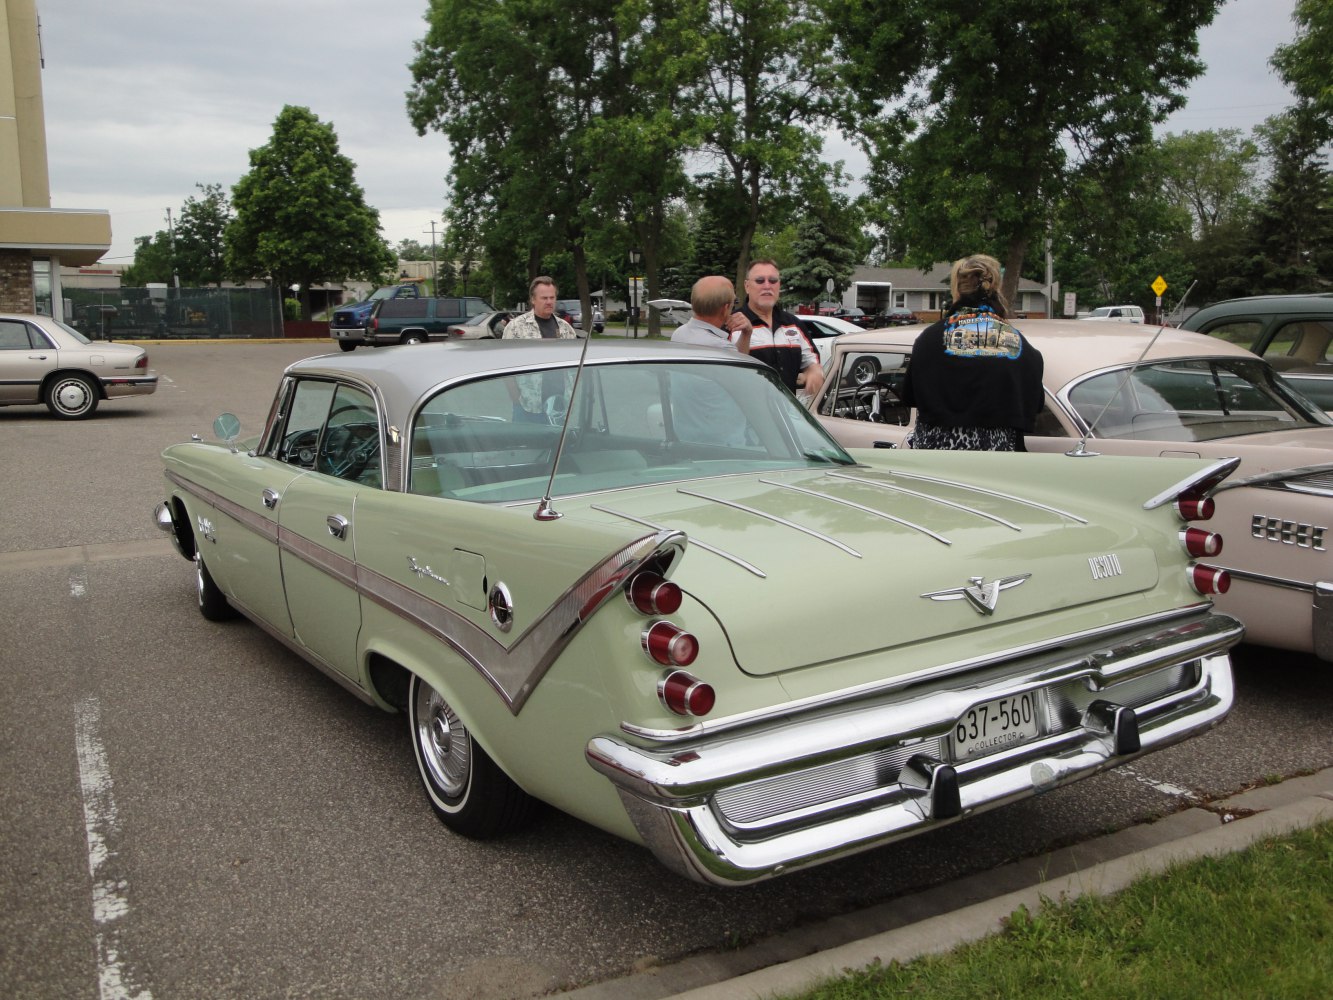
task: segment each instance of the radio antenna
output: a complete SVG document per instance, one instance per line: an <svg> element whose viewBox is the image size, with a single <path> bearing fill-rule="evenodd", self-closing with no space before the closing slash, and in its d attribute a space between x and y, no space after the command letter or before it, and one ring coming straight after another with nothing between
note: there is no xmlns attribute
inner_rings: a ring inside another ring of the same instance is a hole
<svg viewBox="0 0 1333 1000"><path fill-rule="evenodd" d="M1110 395L1100 411L1084 432L1077 446L1064 454L1069 457L1097 457L1100 453L1086 450L1087 440L1112 404L1124 389L1129 379L1143 362L1147 354L1167 325L1163 321L1154 333L1136 361L1124 372L1114 392ZM1197 278L1188 288L1171 312L1173 314L1182 308L1186 299L1197 284Z"/></svg>
<svg viewBox="0 0 1333 1000"><path fill-rule="evenodd" d="M585 334L579 360L569 398L550 474L544 495L533 515L536 521L551 521L561 518L562 514L554 509L552 501L553 483L563 451L581 376L584 368L588 344L592 338L592 330L588 329Z"/></svg>

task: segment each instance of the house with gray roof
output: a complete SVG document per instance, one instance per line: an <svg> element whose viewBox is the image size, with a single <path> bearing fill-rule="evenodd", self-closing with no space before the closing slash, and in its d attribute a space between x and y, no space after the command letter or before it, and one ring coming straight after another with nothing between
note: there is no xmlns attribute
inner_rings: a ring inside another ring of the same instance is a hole
<svg viewBox="0 0 1333 1000"><path fill-rule="evenodd" d="M857 266L853 272L850 287L843 292L842 303L845 307L858 307L871 316L904 309L914 313L919 320L929 322L939 318L942 309L949 298L949 263L937 263L928 270L906 268ZM1010 302L1011 310L1015 315L1031 318L1044 318L1051 314L1045 285L1021 278L1016 302Z"/></svg>

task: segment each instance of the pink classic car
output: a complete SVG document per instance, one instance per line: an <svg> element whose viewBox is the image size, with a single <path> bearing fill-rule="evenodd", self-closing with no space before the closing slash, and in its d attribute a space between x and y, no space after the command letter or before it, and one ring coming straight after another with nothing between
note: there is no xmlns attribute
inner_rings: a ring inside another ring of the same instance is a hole
<svg viewBox="0 0 1333 1000"><path fill-rule="evenodd" d="M1242 464L1215 495L1215 525L1226 540L1226 552L1210 559L1230 572L1232 588L1216 598L1218 608L1245 622L1247 642L1333 657L1333 420L1254 354L1213 337L1150 326L1033 320L1017 324L1045 359L1045 405L1026 444L1031 452L1090 452L1119 455L1239 457ZM901 448L911 429L912 415L897 394L921 326L846 334L834 340L824 389L809 405L835 439L848 448Z"/></svg>

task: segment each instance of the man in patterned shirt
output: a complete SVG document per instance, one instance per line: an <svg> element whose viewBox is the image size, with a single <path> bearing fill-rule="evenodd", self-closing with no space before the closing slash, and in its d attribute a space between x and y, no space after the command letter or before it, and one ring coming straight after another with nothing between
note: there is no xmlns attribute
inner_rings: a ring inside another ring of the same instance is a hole
<svg viewBox="0 0 1333 1000"><path fill-rule="evenodd" d="M516 376L511 385L511 394L514 398L513 420L518 422L558 423L568 399L569 384L573 377L559 373L536 373ZM511 319L502 333L502 339L572 339L577 336L569 323L554 314L559 291L551 276L541 275L531 280L529 300L533 308Z"/></svg>

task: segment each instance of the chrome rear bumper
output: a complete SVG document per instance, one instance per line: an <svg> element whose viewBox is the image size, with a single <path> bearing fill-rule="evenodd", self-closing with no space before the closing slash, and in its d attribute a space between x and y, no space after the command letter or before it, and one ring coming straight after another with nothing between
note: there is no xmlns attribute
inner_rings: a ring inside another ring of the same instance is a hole
<svg viewBox="0 0 1333 1000"><path fill-rule="evenodd" d="M613 781L641 837L665 865L695 880L718 885L744 884L886 844L974 813L1028 797L1120 764L1217 725L1230 709L1234 694L1228 649L1242 638L1243 626L1227 616L1205 613L1174 624L1124 632L986 669L800 714L774 714L740 729L694 735L656 746L631 743L620 736L596 736L585 749L590 764ZM953 760L951 733L969 707L1037 691L1045 713L1040 735L1030 741L969 760Z"/></svg>

